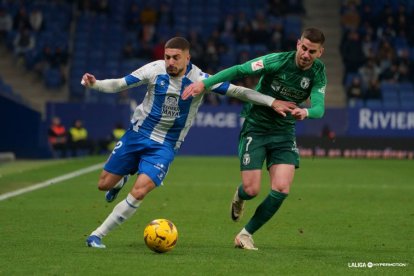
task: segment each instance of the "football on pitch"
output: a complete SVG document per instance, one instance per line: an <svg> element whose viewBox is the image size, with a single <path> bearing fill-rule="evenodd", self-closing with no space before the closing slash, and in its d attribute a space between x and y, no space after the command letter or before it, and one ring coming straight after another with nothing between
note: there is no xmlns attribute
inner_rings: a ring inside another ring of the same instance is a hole
<svg viewBox="0 0 414 276"><path fill-rule="evenodd" d="M155 252L160 253L164 253L169 251L173 249L177 243L178 235L177 229L175 225L170 221L166 219L155 219L149 223L146 227L144 231L144 241L148 248Z"/></svg>

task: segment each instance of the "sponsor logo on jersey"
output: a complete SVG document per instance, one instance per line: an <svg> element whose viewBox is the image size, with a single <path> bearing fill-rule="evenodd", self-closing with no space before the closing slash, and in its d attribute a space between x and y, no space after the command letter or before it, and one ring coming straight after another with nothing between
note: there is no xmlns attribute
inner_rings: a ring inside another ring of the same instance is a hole
<svg viewBox="0 0 414 276"><path fill-rule="evenodd" d="M259 61L252 62L251 65L252 71L256 71L264 68L263 60L257 60Z"/></svg>
<svg viewBox="0 0 414 276"><path fill-rule="evenodd" d="M306 89L309 87L310 83L310 79L306 77L303 77L300 83L301 88Z"/></svg>
<svg viewBox="0 0 414 276"><path fill-rule="evenodd" d="M162 107L162 112L163 116L177 118L180 116L180 110L178 104L178 98L173 96L167 96L167 97Z"/></svg>
<svg viewBox="0 0 414 276"><path fill-rule="evenodd" d="M271 88L282 96L297 100L301 100L302 101L306 99L308 97L306 91L296 90L283 86L278 80L274 80L271 85Z"/></svg>
<svg viewBox="0 0 414 276"><path fill-rule="evenodd" d="M250 164L250 155L247 153L246 152L243 156L243 160L242 161L243 165L247 165Z"/></svg>

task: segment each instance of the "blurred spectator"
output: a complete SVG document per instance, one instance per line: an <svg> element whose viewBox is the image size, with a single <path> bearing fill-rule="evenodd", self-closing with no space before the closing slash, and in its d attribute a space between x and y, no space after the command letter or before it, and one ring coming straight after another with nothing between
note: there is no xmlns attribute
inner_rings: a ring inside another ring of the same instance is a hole
<svg viewBox="0 0 414 276"><path fill-rule="evenodd" d="M0 7L0 43L2 43L6 38L8 33L12 30L13 26L13 21L11 16L4 8Z"/></svg>
<svg viewBox="0 0 414 276"><path fill-rule="evenodd" d="M264 45L268 43L269 37L271 35L269 26L267 22L268 22L263 12L259 10L259 11L256 12L256 14L251 23L252 27L251 42L255 44L262 44Z"/></svg>
<svg viewBox="0 0 414 276"><path fill-rule="evenodd" d="M306 11L304 7L303 0L288 0L288 8L287 12L290 14L306 15Z"/></svg>
<svg viewBox="0 0 414 276"><path fill-rule="evenodd" d="M364 63L364 59L365 57L362 48L360 37L357 31L351 30L346 37L345 41L341 45L341 51L342 57L345 67L345 74L352 73L356 73L361 65Z"/></svg>
<svg viewBox="0 0 414 276"><path fill-rule="evenodd" d="M343 13L341 16L341 26L347 30L356 30L359 26L361 19L360 15L356 6L355 3L351 2L347 2L344 8Z"/></svg>
<svg viewBox="0 0 414 276"><path fill-rule="evenodd" d="M105 153L113 150L116 144L126 132L122 124L123 123L116 123L110 134L107 138L99 142L99 149L100 147L99 153Z"/></svg>
<svg viewBox="0 0 414 276"><path fill-rule="evenodd" d="M13 47L14 45L14 54L19 57L23 56L29 51L35 47L35 39L34 37L28 28L22 28L17 34L14 40Z"/></svg>
<svg viewBox="0 0 414 276"><path fill-rule="evenodd" d="M390 66L387 68L380 74L379 79L381 82L383 81L387 82L398 83L399 79L399 75L398 66L396 63L392 63L391 66Z"/></svg>
<svg viewBox="0 0 414 276"><path fill-rule="evenodd" d="M188 39L191 45L191 59L193 63L202 68L204 68L208 66L204 61L204 44L202 39L197 31L191 30L188 36Z"/></svg>
<svg viewBox="0 0 414 276"><path fill-rule="evenodd" d="M321 136L322 138L326 138L330 140L334 140L336 136L335 132L332 130L331 129L329 125L325 124L322 128L321 132Z"/></svg>
<svg viewBox="0 0 414 276"><path fill-rule="evenodd" d="M378 80L376 79L372 79L368 84L368 86L365 95L365 99L381 99L381 93L380 84Z"/></svg>
<svg viewBox="0 0 414 276"><path fill-rule="evenodd" d="M270 16L279 17L283 16L288 13L287 12L288 10L287 1L283 0L268 0L267 7L268 14L272 15Z"/></svg>
<svg viewBox="0 0 414 276"><path fill-rule="evenodd" d="M164 59L164 48L166 41L166 39L162 38L154 45L152 55L153 60L159 60Z"/></svg>
<svg viewBox="0 0 414 276"><path fill-rule="evenodd" d="M156 9L150 5L149 4L145 4L145 5L142 9L139 14L140 22L142 24L146 24L153 25L157 23L157 16L158 14Z"/></svg>
<svg viewBox="0 0 414 276"><path fill-rule="evenodd" d="M136 2L132 2L130 6L127 10L126 21L126 28L131 31L135 31L138 25L139 27L140 23L140 12L138 4Z"/></svg>
<svg viewBox="0 0 414 276"><path fill-rule="evenodd" d="M283 38L284 40L283 33L283 24L281 23L276 23L270 33L271 34L271 38L269 42L268 40L268 47L271 52L277 52L282 51L283 47Z"/></svg>
<svg viewBox="0 0 414 276"><path fill-rule="evenodd" d="M94 146L92 141L88 139L88 133L87 129L83 126L83 122L81 120L77 119L78 120L75 120L72 127L70 128L69 133L69 146L73 157L74 156L83 155L87 153L88 154L93 154L94 150Z"/></svg>
<svg viewBox="0 0 414 276"><path fill-rule="evenodd" d="M42 29L43 25L43 15L42 11L38 8L36 8L32 10L29 16L29 20L31 28L33 31L38 32Z"/></svg>
<svg viewBox="0 0 414 276"><path fill-rule="evenodd" d="M378 80L380 72L379 68L376 64L374 59L368 59L366 63L361 67L360 67L358 72L361 77L362 85L362 87L366 88L372 79L373 80Z"/></svg>
<svg viewBox="0 0 414 276"><path fill-rule="evenodd" d="M363 91L360 77L359 76L354 76L350 85L347 89L347 93L348 99L362 99L363 97Z"/></svg>
<svg viewBox="0 0 414 276"><path fill-rule="evenodd" d="M30 23L29 16L25 7L26 6L20 6L19 10L18 11L14 17L13 22L13 29L15 30L30 29L31 27Z"/></svg>
<svg viewBox="0 0 414 276"><path fill-rule="evenodd" d="M110 9L109 6L108 0L97 0L96 2L95 0L94 7L95 11L100 14L109 14Z"/></svg>
<svg viewBox="0 0 414 276"><path fill-rule="evenodd" d="M49 126L48 133L48 140L53 152L53 156L56 158L61 157L66 157L67 155L68 144L67 143L67 136L68 134L66 130L59 117L54 117L53 116L51 125Z"/></svg>
<svg viewBox="0 0 414 276"><path fill-rule="evenodd" d="M162 2L157 13L158 23L161 24L165 26L173 26L175 23L174 15L169 4L164 2Z"/></svg>
<svg viewBox="0 0 414 276"><path fill-rule="evenodd" d="M140 30L138 34L138 37L139 43L155 43L156 41L156 28L154 24L150 24L148 23L142 25Z"/></svg>
<svg viewBox="0 0 414 276"><path fill-rule="evenodd" d="M233 34L236 30L236 22L233 14L229 13L231 14L227 14L224 20L220 22L218 28L221 33L228 33Z"/></svg>

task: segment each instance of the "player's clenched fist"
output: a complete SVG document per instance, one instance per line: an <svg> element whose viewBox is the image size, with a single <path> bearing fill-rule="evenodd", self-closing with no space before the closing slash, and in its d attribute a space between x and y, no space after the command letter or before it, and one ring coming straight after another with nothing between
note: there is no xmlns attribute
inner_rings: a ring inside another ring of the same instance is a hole
<svg viewBox="0 0 414 276"><path fill-rule="evenodd" d="M81 83L83 85L86 87L90 87L93 86L93 85L96 81L96 79L94 75L87 73L85 73L82 78Z"/></svg>

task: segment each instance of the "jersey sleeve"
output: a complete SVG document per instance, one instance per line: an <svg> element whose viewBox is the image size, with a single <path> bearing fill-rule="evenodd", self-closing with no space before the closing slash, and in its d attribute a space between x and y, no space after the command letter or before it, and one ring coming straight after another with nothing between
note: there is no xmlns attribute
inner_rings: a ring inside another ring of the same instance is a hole
<svg viewBox="0 0 414 276"><path fill-rule="evenodd" d="M128 87L135 87L144 84L148 83L151 78L156 74L157 70L160 65L158 61L156 61L147 64L141 67L130 74L124 77Z"/></svg>
<svg viewBox="0 0 414 276"><path fill-rule="evenodd" d="M208 91L209 91L222 95L226 95L228 91L230 86L230 82L221 82L223 83L219 83L215 84L208 88L205 89ZM207 79L210 75L206 73L202 72L201 72L199 81L201 81Z"/></svg>
<svg viewBox="0 0 414 276"><path fill-rule="evenodd" d="M223 70L210 77L202 81L207 89L208 88L218 83L226 81L230 81L235 79L239 79L245 77L245 76L256 75L260 74L267 70L266 63L268 56L262 56L246 62L243 64L236 65Z"/></svg>
<svg viewBox="0 0 414 276"><path fill-rule="evenodd" d="M311 103L311 108L308 109L308 118L320 118L324 115L325 109L325 92L327 81L324 65L321 68L314 78L314 84L312 88L310 97Z"/></svg>

